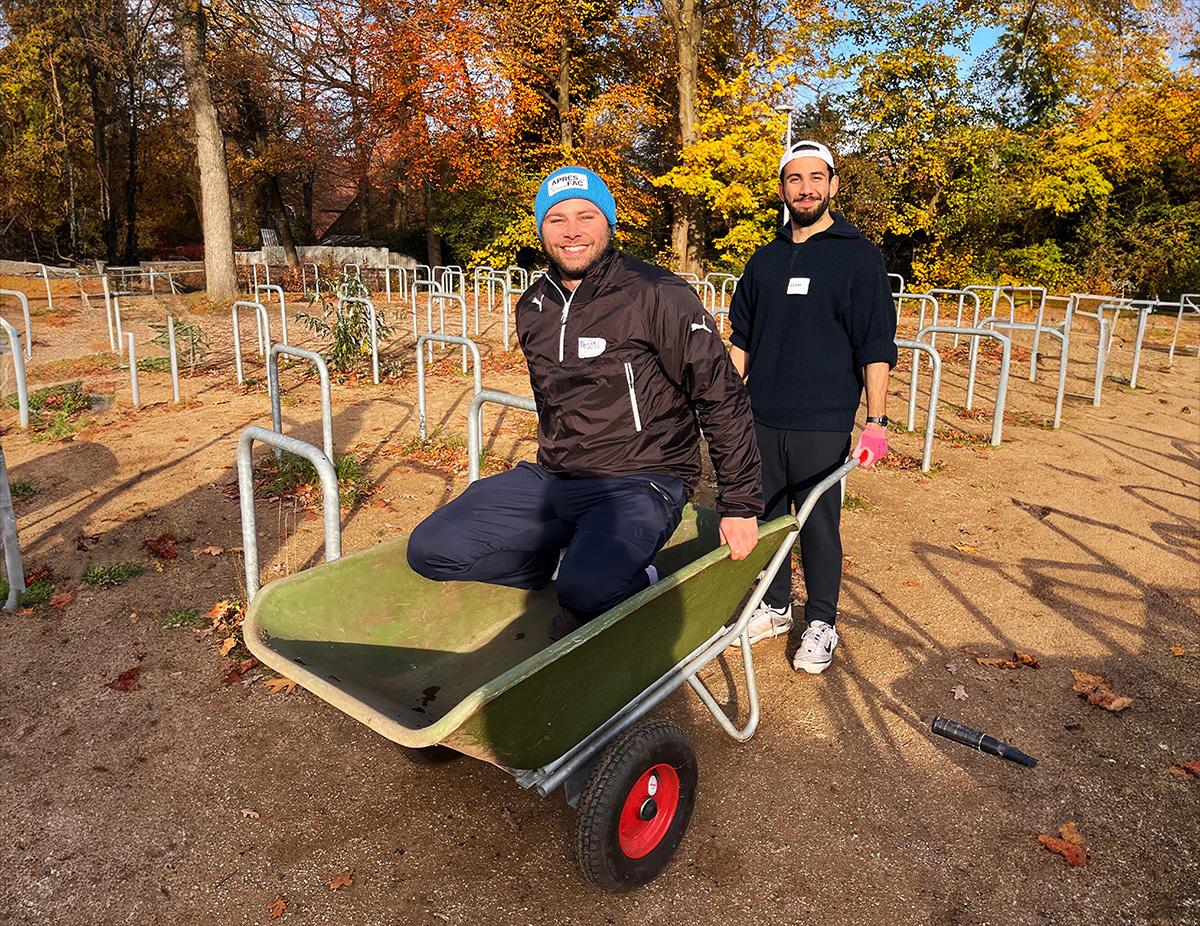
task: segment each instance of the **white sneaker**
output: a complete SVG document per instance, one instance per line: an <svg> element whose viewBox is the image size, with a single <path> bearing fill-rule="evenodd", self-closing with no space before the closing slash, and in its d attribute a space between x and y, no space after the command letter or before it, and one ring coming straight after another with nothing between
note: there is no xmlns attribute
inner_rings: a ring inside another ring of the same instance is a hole
<svg viewBox="0 0 1200 926"><path fill-rule="evenodd" d="M830 664L833 652L837 645L839 638L835 627L823 621L817 620L810 623L803 633L800 645L793 659L793 668L797 671L802 671L812 674L818 674L824 671Z"/></svg>
<svg viewBox="0 0 1200 926"><path fill-rule="evenodd" d="M790 604L784 608L778 609L772 607L761 601L750 618L747 628L751 645L763 639L787 635L792 626L792 609Z"/></svg>

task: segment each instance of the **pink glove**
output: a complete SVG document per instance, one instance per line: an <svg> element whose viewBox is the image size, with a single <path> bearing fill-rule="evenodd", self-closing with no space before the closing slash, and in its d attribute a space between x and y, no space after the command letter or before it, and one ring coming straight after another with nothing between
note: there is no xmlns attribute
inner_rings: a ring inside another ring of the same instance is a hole
<svg viewBox="0 0 1200 926"><path fill-rule="evenodd" d="M851 456L861 460L861 465L868 468L887 454L888 448L886 430L880 427L868 426L862 431L858 442Z"/></svg>

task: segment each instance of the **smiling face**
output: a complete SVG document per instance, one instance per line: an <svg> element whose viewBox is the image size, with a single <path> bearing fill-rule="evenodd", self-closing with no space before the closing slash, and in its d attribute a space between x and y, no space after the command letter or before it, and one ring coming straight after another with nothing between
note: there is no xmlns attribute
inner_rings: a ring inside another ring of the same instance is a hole
<svg viewBox="0 0 1200 926"><path fill-rule="evenodd" d="M550 261L555 265L564 284L573 289L586 272L607 249L611 241L611 231L607 219L601 210L588 200L575 198L558 202L548 210L543 220L541 231L545 251Z"/></svg>
<svg viewBox="0 0 1200 926"><path fill-rule="evenodd" d="M837 176L831 177L829 165L820 157L798 157L788 162L783 169L778 195L788 208L794 227L803 228L816 224L826 217L832 196L836 194L839 184Z"/></svg>

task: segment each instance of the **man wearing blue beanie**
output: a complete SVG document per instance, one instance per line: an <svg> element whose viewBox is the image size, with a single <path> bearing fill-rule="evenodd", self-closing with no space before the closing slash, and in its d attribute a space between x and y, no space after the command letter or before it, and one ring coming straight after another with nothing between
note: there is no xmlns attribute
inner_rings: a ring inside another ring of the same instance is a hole
<svg viewBox="0 0 1200 926"><path fill-rule="evenodd" d="M672 273L615 250L616 202L602 178L588 169L571 165L552 172L540 185L533 212L549 266L547 273L527 289L516 306L516 324L539 416L537 461L479 481L417 526L410 538L407 559L414 571L433 579L489 582L518 588L541 589L554 579L561 609L550 625L550 637L558 640L658 580L652 560L672 535L701 477L701 426L717 476L721 535L735 559L745 558L757 541L757 516L762 510L760 463L746 390L708 314L689 285Z"/></svg>

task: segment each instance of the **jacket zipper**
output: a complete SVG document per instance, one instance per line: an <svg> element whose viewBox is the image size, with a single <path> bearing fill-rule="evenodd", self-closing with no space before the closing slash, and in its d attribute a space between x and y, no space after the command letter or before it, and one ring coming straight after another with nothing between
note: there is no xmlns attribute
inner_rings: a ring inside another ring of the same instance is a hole
<svg viewBox="0 0 1200 926"><path fill-rule="evenodd" d="M569 295L565 294L551 279L550 282L563 298L563 307L560 320L559 355L559 360L560 364L564 362L565 348L565 327L571 303L576 290L572 290Z"/></svg>
<svg viewBox="0 0 1200 926"><path fill-rule="evenodd" d="M641 432L642 428L635 389L635 383L631 362L626 362L624 365L636 431Z"/></svg>

